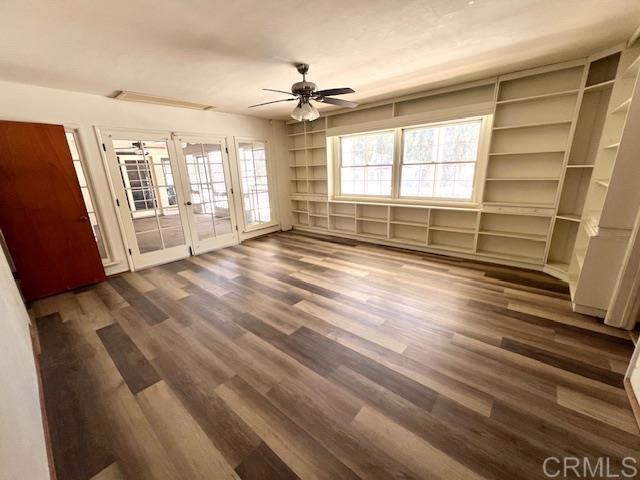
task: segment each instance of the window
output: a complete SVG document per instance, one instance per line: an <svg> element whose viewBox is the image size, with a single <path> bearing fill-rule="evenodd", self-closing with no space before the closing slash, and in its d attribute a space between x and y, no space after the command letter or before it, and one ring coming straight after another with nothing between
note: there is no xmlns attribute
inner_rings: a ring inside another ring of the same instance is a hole
<svg viewBox="0 0 640 480"><path fill-rule="evenodd" d="M391 192L391 184L393 164L394 131L389 131L362 135L356 135L341 137L340 142L340 155L341 163L340 168L341 190L342 194L349 195L389 196Z"/></svg>
<svg viewBox="0 0 640 480"><path fill-rule="evenodd" d="M400 193L400 197L414 197L459 199L470 200L472 196L476 162L480 135L480 120L471 122L454 123L403 130L403 148Z"/></svg>
<svg viewBox="0 0 640 480"><path fill-rule="evenodd" d="M337 152L336 177L334 185L338 196L363 196L445 201L449 202L472 201L474 197L474 185L476 181L476 170L482 127L482 117L414 127L396 128L392 130L336 137L333 144ZM394 149L395 144L400 148Z"/></svg>
<svg viewBox="0 0 640 480"><path fill-rule="evenodd" d="M162 170L167 190L167 200L169 205L177 205L177 195L171 167L170 163L170 159L165 157L161 159Z"/></svg>
<svg viewBox="0 0 640 480"><path fill-rule="evenodd" d="M266 143L258 141L238 141L238 155L240 167L240 175L242 194L242 200L244 212L245 226L249 227L272 222L266 155Z"/></svg>
<svg viewBox="0 0 640 480"><path fill-rule="evenodd" d="M99 224L94 202L84 170L81 159L75 131L67 131L65 134L70 151L77 178L80 186L83 199L89 218L92 229L99 253L102 260L109 260L109 256L106 250L101 228Z"/></svg>

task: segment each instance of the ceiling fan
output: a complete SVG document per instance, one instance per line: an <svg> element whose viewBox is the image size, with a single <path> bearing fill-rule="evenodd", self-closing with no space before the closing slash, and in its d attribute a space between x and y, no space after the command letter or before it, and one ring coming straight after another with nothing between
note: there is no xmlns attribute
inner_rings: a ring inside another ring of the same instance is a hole
<svg viewBox="0 0 640 480"><path fill-rule="evenodd" d="M312 82L306 81L306 75L309 70L309 64L301 63L295 65L297 70L303 77L302 81L294 83L291 88L291 92L264 88L263 90L287 94L294 97L253 105L248 108L286 101L297 101L298 103L289 116L298 121L308 120L309 121L317 119L320 115L318 111L311 101L325 103L350 108L354 108L359 105L354 102L331 97L334 95L340 95L356 92L350 88L337 88L322 90L316 90L317 86Z"/></svg>

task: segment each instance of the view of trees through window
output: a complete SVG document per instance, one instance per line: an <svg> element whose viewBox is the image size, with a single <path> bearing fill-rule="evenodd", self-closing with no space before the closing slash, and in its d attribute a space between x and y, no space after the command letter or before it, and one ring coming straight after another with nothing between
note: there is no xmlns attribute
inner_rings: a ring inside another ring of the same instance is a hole
<svg viewBox="0 0 640 480"><path fill-rule="evenodd" d="M468 200L472 199L482 120L478 119L439 124L354 135L340 136L340 159L339 172L340 195L427 198L459 200ZM399 179L394 177L394 164L397 160L398 164ZM402 145L399 155L394 154L394 144Z"/></svg>
<svg viewBox="0 0 640 480"><path fill-rule="evenodd" d="M390 131L361 135L346 136L341 138L341 190L342 194L386 196L391 195L391 186L393 163L394 131Z"/></svg>
<svg viewBox="0 0 640 480"><path fill-rule="evenodd" d="M400 196L466 199L470 199L473 191L473 184L480 132L480 120L476 121L403 130L403 148Z"/></svg>

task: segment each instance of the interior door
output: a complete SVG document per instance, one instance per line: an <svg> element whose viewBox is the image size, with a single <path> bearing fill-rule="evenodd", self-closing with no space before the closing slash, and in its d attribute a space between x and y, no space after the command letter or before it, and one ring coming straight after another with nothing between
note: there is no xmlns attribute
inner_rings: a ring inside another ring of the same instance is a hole
<svg viewBox="0 0 640 480"><path fill-rule="evenodd" d="M65 135L64 126L20 122L0 121L0 176L2 183L0 190L0 225L15 266L22 291L28 301L98 282L105 278L105 273L84 202Z"/></svg>
<svg viewBox="0 0 640 480"><path fill-rule="evenodd" d="M173 141L168 136L139 132L107 132L105 140L108 161L129 251L134 269L170 262L189 256L190 237L187 222L179 170Z"/></svg>
<svg viewBox="0 0 640 480"><path fill-rule="evenodd" d="M179 136L176 140L176 148L181 158L183 185L188 222L191 234L193 251L197 254L207 251L238 243L238 237L232 192L230 172L225 138L208 138Z"/></svg>

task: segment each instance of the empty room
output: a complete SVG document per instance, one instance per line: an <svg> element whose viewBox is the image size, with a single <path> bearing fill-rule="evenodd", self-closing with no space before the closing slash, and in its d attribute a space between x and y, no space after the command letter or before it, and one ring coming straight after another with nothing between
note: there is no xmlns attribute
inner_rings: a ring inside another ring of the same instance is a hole
<svg viewBox="0 0 640 480"><path fill-rule="evenodd" d="M149 480L412 479L471 480L640 478L640 183L640 2L636 0L369 0L309 2L294 0L79 1L4 0L0 20L0 480Z"/></svg>

